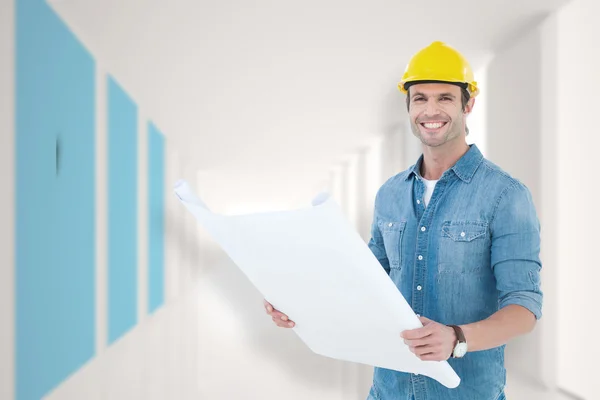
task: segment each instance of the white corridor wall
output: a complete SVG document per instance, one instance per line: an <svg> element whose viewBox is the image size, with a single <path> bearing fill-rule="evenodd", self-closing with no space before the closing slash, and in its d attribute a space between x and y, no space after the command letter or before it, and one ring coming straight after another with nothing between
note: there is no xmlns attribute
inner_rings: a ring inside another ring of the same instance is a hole
<svg viewBox="0 0 600 400"><path fill-rule="evenodd" d="M14 280L14 158L13 150L14 146L14 17L14 0L2 0L0 4L0 169L0 186L5 190L0 199L0 321L2 325L0 331L0 399L12 399L14 395L13 385L14 377Z"/></svg>
<svg viewBox="0 0 600 400"><path fill-rule="evenodd" d="M574 0L557 13L558 36L557 67L557 79L549 84L557 88L555 120L558 132L558 154L556 171L558 179L557 201L559 205L558 220L558 325L558 386L586 400L593 400L599 397L597 381L594 377L593 368L600 356L597 334L600 330L600 324L598 320L600 301L597 296L600 279L600 262L598 258L598 228L600 224L600 210L597 205L598 153L600 146L600 135L593 122L598 114L598 94L600 90L600 47L598 43L600 36L600 26L597 19L600 14L600 3L595 0Z"/></svg>

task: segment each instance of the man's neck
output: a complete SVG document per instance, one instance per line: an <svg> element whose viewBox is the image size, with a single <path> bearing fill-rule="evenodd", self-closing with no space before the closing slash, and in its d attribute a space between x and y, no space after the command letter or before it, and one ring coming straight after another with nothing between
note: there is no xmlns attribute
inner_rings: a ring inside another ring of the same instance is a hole
<svg viewBox="0 0 600 400"><path fill-rule="evenodd" d="M423 146L423 159L420 172L423 178L429 180L438 180L446 170L450 169L470 148L466 142L461 142L456 145L452 145L449 143L439 147L435 147ZM451 145L447 147L446 145Z"/></svg>

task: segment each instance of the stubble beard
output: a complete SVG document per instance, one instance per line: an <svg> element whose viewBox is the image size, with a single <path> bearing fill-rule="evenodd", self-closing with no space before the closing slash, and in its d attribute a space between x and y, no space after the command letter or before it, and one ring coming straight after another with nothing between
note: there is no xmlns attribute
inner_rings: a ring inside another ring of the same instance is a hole
<svg viewBox="0 0 600 400"><path fill-rule="evenodd" d="M438 142L436 141L429 141L422 133L419 127L419 124L411 120L411 128L413 135L417 137L423 144L429 147L439 147L456 138L461 134L462 119L459 115L455 120L447 121L450 126L447 131L444 135L442 140Z"/></svg>

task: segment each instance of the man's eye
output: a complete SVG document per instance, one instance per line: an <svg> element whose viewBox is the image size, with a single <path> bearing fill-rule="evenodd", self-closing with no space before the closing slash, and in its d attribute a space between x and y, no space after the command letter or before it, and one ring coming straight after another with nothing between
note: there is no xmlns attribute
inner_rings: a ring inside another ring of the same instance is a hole
<svg viewBox="0 0 600 400"><path fill-rule="evenodd" d="M449 101L453 100L449 97L447 97L445 96L441 98L441 101Z"/></svg>
<svg viewBox="0 0 600 400"><path fill-rule="evenodd" d="M412 100L415 101L422 101L425 99L422 97L416 97Z"/></svg>

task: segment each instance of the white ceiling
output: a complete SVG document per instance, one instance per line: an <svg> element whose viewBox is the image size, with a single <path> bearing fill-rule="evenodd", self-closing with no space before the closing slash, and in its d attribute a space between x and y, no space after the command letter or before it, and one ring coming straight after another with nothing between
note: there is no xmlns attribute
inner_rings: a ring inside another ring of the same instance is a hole
<svg viewBox="0 0 600 400"><path fill-rule="evenodd" d="M445 41L462 51L476 69L498 48L535 24L545 15L563 4L567 0L525 0L507 6L507 1L435 0L425 2L330 0L283 1L111 0L52 0L51 4L92 52L100 68L116 77L137 102L142 112L151 118L194 167L219 172L222 176L277 185L287 179L306 189L326 176L328 168L342 157L403 121L406 113L402 96L395 87L411 54L435 40Z"/></svg>

